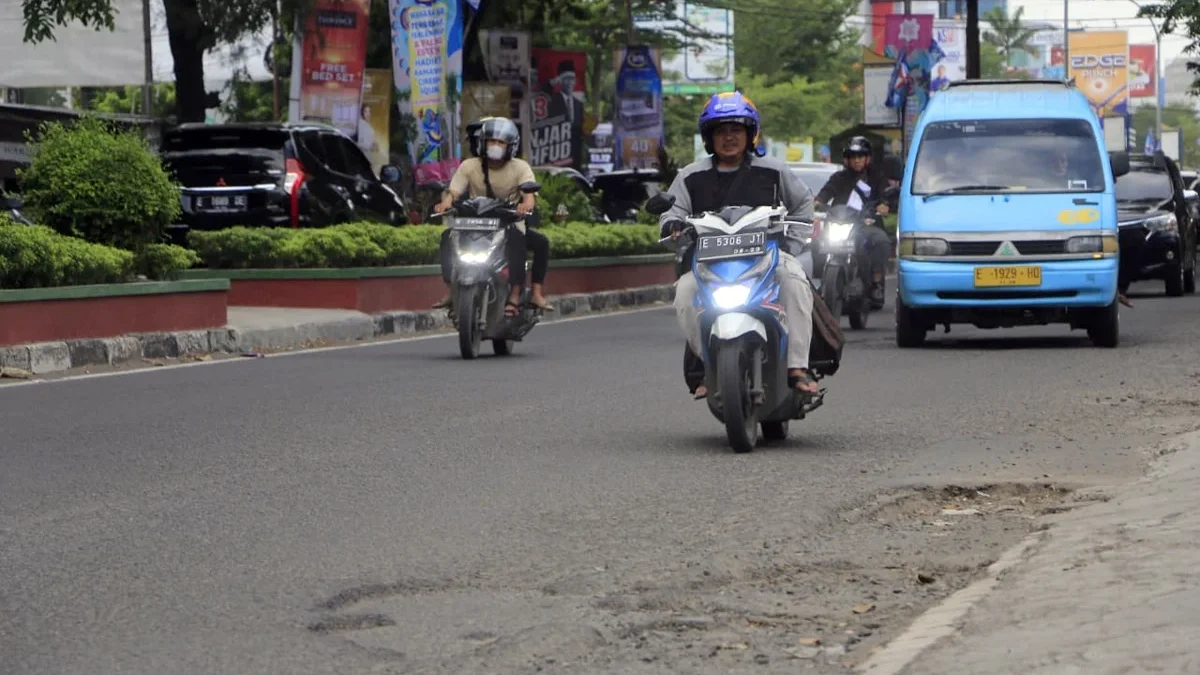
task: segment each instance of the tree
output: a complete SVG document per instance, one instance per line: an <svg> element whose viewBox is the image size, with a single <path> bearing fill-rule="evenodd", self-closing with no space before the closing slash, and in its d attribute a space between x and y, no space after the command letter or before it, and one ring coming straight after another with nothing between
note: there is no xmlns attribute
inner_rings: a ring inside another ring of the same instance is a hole
<svg viewBox="0 0 1200 675"><path fill-rule="evenodd" d="M1184 166L1200 166L1200 147L1193 140L1200 137L1200 124L1193 109L1188 104L1172 104L1163 108L1162 117L1164 127L1172 127L1178 129L1184 141L1182 162ZM1133 111L1132 128L1138 131L1138 143L1136 147L1140 148L1147 131L1155 130L1155 107L1151 104L1143 104Z"/></svg>
<svg viewBox="0 0 1200 675"><path fill-rule="evenodd" d="M1022 22L1024 7L1018 7L1011 18L1006 14L1006 10L1002 7L994 7L982 17L991 25L992 30L983 32L983 39L995 48L1004 58L1005 65L1011 66L1011 56L1014 51L1021 50L1032 53L1036 53L1036 49L1030 45L1030 41L1038 32L1034 29L1025 27Z"/></svg>
<svg viewBox="0 0 1200 675"><path fill-rule="evenodd" d="M816 81L831 79L844 79L850 75L850 67L860 59L859 31L848 26L846 19L856 13L859 5L858 0L740 0L736 3L735 22L735 59L738 69L765 76L769 84L792 81L797 76ZM721 6L721 2L714 0L712 6Z"/></svg>
<svg viewBox="0 0 1200 675"><path fill-rule="evenodd" d="M169 42L174 62L178 117L179 122L203 122L210 98L204 87L203 57L206 51L221 43L233 42L248 34L255 33L270 23L277 10L275 0L164 0ZM110 30L114 28L113 0L23 0L24 42L35 43L54 39L54 29L77 20L86 26ZM313 0L283 0L282 22L304 14L311 9Z"/></svg>
<svg viewBox="0 0 1200 675"><path fill-rule="evenodd" d="M1200 54L1200 4L1194 0L1167 0L1159 4L1141 6L1138 13L1139 17L1158 19L1160 32L1170 34L1180 31L1189 39L1189 44L1183 49L1183 54L1192 55ZM1187 61L1187 68L1193 75L1193 82L1190 88L1191 93L1200 95L1200 63L1193 61Z"/></svg>

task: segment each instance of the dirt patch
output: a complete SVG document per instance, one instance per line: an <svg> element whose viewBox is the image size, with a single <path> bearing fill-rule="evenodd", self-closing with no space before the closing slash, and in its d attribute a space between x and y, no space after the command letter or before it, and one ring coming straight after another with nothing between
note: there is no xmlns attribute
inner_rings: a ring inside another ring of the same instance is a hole
<svg viewBox="0 0 1200 675"><path fill-rule="evenodd" d="M381 584L347 591L322 604L325 610L393 618L396 625L374 626L367 622L357 631L338 623L341 635L368 649L405 654L402 673L519 673L568 668L575 673L722 673L752 669L756 673L846 673L905 628L921 613L981 576L985 568L1039 525L1039 517L1095 500L1053 484L1002 484L911 489L879 496L828 521L828 536L817 540L762 542L761 547L736 553L736 565L727 560L690 561L645 579L607 578L580 585L578 569L533 588L446 588L417 584Z"/></svg>

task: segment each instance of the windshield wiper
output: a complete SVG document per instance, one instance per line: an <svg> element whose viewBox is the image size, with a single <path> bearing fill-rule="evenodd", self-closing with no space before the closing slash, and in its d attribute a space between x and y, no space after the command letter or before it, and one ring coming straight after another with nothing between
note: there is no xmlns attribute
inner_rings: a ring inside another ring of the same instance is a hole
<svg viewBox="0 0 1200 675"><path fill-rule="evenodd" d="M959 193L986 190L1007 190L1012 189L1008 186L998 185L970 184L951 187L940 190L924 195L926 201L932 197L948 195Z"/></svg>

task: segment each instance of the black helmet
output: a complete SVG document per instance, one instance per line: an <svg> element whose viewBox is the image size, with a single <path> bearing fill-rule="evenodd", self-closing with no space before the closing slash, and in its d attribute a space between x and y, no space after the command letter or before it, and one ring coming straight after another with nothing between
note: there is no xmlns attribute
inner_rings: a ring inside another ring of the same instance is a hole
<svg viewBox="0 0 1200 675"><path fill-rule="evenodd" d="M511 159L517 154L520 141L520 132L518 126L510 119L503 117L485 117L468 125L467 130L471 151L474 156L482 156L487 140L498 140L506 142L506 150L505 159Z"/></svg>
<svg viewBox="0 0 1200 675"><path fill-rule="evenodd" d="M870 141L866 138L862 136L854 136L843 149L842 154L843 158L848 158L852 156L861 155L871 156L872 152L872 147Z"/></svg>

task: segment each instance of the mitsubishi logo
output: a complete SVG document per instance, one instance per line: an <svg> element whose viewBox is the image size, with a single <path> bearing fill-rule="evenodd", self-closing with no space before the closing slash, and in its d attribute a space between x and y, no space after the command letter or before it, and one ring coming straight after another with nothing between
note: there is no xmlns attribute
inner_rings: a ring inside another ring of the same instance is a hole
<svg viewBox="0 0 1200 675"><path fill-rule="evenodd" d="M222 176L221 178L219 178L216 184L217 186L222 187L226 186L226 182L224 180Z"/></svg>
<svg viewBox="0 0 1200 675"><path fill-rule="evenodd" d="M1019 256L1020 254L1011 242L1005 240L994 253L995 256Z"/></svg>

